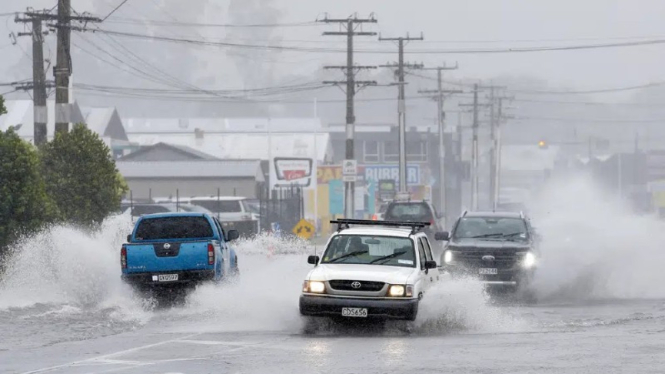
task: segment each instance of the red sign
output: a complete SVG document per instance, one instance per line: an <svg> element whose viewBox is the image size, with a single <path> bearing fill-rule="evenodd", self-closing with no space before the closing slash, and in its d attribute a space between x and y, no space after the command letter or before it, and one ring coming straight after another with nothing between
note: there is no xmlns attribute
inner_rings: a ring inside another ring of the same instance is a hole
<svg viewBox="0 0 665 374"><path fill-rule="evenodd" d="M304 170L284 170L283 172L284 178L285 180L290 181L299 179L307 177L306 176L306 171Z"/></svg>

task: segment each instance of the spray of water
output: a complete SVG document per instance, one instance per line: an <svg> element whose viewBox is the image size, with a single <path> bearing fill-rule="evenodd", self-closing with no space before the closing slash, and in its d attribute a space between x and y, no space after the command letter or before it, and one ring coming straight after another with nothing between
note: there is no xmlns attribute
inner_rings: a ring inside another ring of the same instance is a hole
<svg viewBox="0 0 665 374"><path fill-rule="evenodd" d="M608 193L585 177L553 182L531 204L534 224L543 236L542 253L534 286L541 300L578 302L584 300L604 298L665 298L665 274L661 269L665 254L661 247L665 239L665 225L654 217L636 215L614 194Z"/></svg>
<svg viewBox="0 0 665 374"><path fill-rule="evenodd" d="M100 229L93 233L67 226L56 226L21 241L15 245L0 287L0 309L29 307L39 304L68 305L85 308L125 308L128 313L139 310L131 291L124 286L119 277L118 252L125 235L131 230L131 224L126 216L112 217L105 221Z"/></svg>

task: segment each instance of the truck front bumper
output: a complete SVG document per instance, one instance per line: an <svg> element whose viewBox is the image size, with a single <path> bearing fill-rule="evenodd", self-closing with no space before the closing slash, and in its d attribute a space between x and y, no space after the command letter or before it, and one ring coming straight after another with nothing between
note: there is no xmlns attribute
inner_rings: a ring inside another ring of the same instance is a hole
<svg viewBox="0 0 665 374"><path fill-rule="evenodd" d="M212 268L208 270L173 271L161 272L135 273L122 273L122 279L123 281L133 286L148 287L168 287L189 285L193 285L201 282L213 280L215 277L215 272ZM179 278L175 281L159 281L159 275L172 275L177 274Z"/></svg>
<svg viewBox="0 0 665 374"><path fill-rule="evenodd" d="M381 299L359 298L352 298L306 295L301 295L299 305L301 315L308 316L326 316L333 317L337 316L342 317L342 308L366 308L370 318L415 320L418 310L419 299Z"/></svg>

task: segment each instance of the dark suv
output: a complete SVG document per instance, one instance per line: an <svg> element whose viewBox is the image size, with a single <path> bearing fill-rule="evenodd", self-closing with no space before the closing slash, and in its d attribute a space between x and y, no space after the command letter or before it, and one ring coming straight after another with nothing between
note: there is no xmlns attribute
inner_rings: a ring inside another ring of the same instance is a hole
<svg viewBox="0 0 665 374"><path fill-rule="evenodd" d="M506 212L502 213L494 212L466 212L455 223L450 234L444 232L436 235L437 239L447 241L441 261L443 269L454 275L467 275L478 276L481 280L490 285L509 286L519 288L527 285L531 279L536 268L538 255L537 245L538 241L529 220L522 213Z"/></svg>
<svg viewBox="0 0 665 374"><path fill-rule="evenodd" d="M444 228L440 221L442 215L438 213L432 204L426 201L418 200L420 201L408 200L403 201L396 200L389 203L382 219L386 221L411 222L429 222L430 226L423 229L431 243L435 243L435 233L443 232ZM444 249L439 245L434 245L432 249L435 259L440 259ZM442 264L437 261L440 266Z"/></svg>

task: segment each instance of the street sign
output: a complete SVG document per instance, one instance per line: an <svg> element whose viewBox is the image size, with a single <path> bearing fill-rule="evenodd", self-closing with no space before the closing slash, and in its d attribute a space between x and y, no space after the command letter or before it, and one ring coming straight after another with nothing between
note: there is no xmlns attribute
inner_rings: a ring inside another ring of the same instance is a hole
<svg viewBox="0 0 665 374"><path fill-rule="evenodd" d="M350 176L352 175L344 175L342 178L343 182L357 182L357 177L356 175Z"/></svg>
<svg viewBox="0 0 665 374"><path fill-rule="evenodd" d="M302 218L294 227L292 231L293 233L303 239L310 239L315 233L315 227L308 221Z"/></svg>
<svg viewBox="0 0 665 374"><path fill-rule="evenodd" d="M353 177L357 176L357 160L344 160L342 166L342 172L343 176L353 176Z"/></svg>

